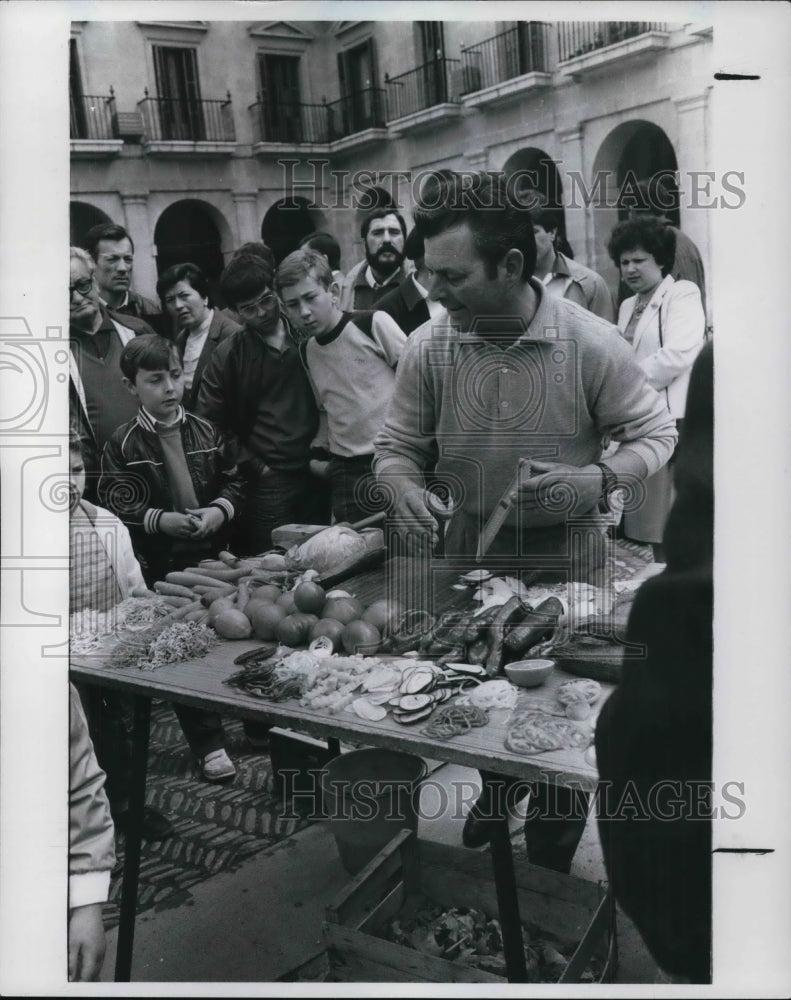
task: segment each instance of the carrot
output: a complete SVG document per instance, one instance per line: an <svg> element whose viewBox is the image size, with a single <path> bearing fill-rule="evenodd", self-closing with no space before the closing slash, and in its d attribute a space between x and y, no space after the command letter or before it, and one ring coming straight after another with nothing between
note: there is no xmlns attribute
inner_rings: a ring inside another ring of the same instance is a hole
<svg viewBox="0 0 791 1000"><path fill-rule="evenodd" d="M187 615L191 612L202 607L199 601L194 601L175 610L167 616L167 620L170 622L185 620Z"/></svg>
<svg viewBox="0 0 791 1000"><path fill-rule="evenodd" d="M201 574L194 570L174 571L167 574L165 581L187 587L192 588L198 585L213 587L220 586L221 582L214 578L207 575Z"/></svg>
<svg viewBox="0 0 791 1000"><path fill-rule="evenodd" d="M223 562L227 566L232 568L238 566L239 562L239 558L228 551L219 552L219 560Z"/></svg>
<svg viewBox="0 0 791 1000"><path fill-rule="evenodd" d="M249 586L245 583L239 583L237 591L237 606L240 611L244 611L248 603L250 596Z"/></svg>
<svg viewBox="0 0 791 1000"><path fill-rule="evenodd" d="M162 597L163 602L173 607L178 608L194 603L193 598L166 595Z"/></svg>
<svg viewBox="0 0 791 1000"><path fill-rule="evenodd" d="M219 598L225 598L233 600L236 594L236 590L230 590L215 588L207 588L201 597L201 602L204 607L209 607L213 602Z"/></svg>
<svg viewBox="0 0 791 1000"><path fill-rule="evenodd" d="M193 599L194 595L190 588L169 582L165 581L157 581L154 585L155 591L162 596L179 597L183 597Z"/></svg>
<svg viewBox="0 0 791 1000"><path fill-rule="evenodd" d="M221 570L203 567L188 567L183 572L198 574L219 581L229 583L234 582L249 572L248 568L244 566L240 566L234 569L226 568Z"/></svg>
<svg viewBox="0 0 791 1000"><path fill-rule="evenodd" d="M200 621L205 615L208 619L208 612L199 602L197 607L193 608L187 612L182 620L187 621Z"/></svg>
<svg viewBox="0 0 791 1000"><path fill-rule="evenodd" d="M220 570L228 568L227 565L220 560L208 559L199 561L198 566L199 570L202 571L206 569L220 569Z"/></svg>

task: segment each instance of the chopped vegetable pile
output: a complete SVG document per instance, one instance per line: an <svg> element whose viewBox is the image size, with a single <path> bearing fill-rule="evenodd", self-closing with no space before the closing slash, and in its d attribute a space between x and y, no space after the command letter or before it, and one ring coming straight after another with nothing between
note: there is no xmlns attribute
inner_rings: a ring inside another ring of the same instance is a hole
<svg viewBox="0 0 791 1000"><path fill-rule="evenodd" d="M112 657L112 665L121 667L130 666L153 670L164 665L202 657L218 640L213 630L202 624L195 622L180 621L163 628L154 627L121 640Z"/></svg>
<svg viewBox="0 0 791 1000"><path fill-rule="evenodd" d="M386 923L379 933L382 938L438 958L463 963L481 970L505 977L506 971L499 921L474 908L444 908L426 897L416 899L417 910L410 907L409 915L402 914ZM523 927L522 931L529 982L557 982L568 964L568 958L558 950L558 942L552 940L538 928ZM596 982L601 974L602 962L594 956L581 976L581 982Z"/></svg>

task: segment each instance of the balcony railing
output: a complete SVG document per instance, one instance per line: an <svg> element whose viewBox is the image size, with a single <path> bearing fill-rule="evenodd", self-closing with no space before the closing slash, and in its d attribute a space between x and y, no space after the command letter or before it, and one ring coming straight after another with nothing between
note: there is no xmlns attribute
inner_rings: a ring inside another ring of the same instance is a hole
<svg viewBox="0 0 791 1000"><path fill-rule="evenodd" d="M70 93L70 138L84 140L104 140L113 138L113 115L115 111L115 100L114 93L111 86L109 96L91 95L76 96Z"/></svg>
<svg viewBox="0 0 791 1000"><path fill-rule="evenodd" d="M484 89L531 72L548 72L548 25L540 22L519 22L516 26L488 39L462 49L462 93L465 94Z"/></svg>
<svg viewBox="0 0 791 1000"><path fill-rule="evenodd" d="M326 105L328 113L328 137L330 142L373 128L385 128L385 96L383 88L369 87Z"/></svg>
<svg viewBox="0 0 791 1000"><path fill-rule="evenodd" d="M226 93L226 100L208 100L184 98L150 97L146 88L146 97L138 103L145 125L147 140L231 142L235 142L235 134L230 93Z"/></svg>
<svg viewBox="0 0 791 1000"><path fill-rule="evenodd" d="M385 76L387 103L387 120L392 121L441 104L458 101L459 97L455 86L460 60L440 57L395 77Z"/></svg>
<svg viewBox="0 0 791 1000"><path fill-rule="evenodd" d="M311 143L316 144L329 142L331 111L327 104L307 104L299 102L284 102L265 100L259 94L259 100L249 108L253 115L255 142L263 142L293 144Z"/></svg>
<svg viewBox="0 0 791 1000"><path fill-rule="evenodd" d="M667 31L667 24L658 22L568 22L558 24L559 61L563 62L629 39L637 37L651 31Z"/></svg>

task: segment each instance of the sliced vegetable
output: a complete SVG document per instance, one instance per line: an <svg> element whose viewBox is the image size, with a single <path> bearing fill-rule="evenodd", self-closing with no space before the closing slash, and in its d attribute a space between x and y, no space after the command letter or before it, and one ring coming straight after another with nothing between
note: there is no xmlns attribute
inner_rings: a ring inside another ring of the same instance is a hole
<svg viewBox="0 0 791 1000"><path fill-rule="evenodd" d="M405 712L410 712L420 710L430 705L434 702L433 695L427 694L406 695L401 697L398 703L399 710Z"/></svg>

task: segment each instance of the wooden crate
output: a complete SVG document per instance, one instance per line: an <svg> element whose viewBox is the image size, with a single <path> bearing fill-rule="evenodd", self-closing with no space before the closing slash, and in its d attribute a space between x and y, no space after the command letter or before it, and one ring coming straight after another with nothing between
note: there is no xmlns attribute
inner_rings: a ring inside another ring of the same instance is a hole
<svg viewBox="0 0 791 1000"><path fill-rule="evenodd" d="M333 978L345 982L507 982L503 977L434 956L373 936L393 917L408 908L415 896L427 897L446 907L471 907L496 917L498 908L490 854L421 840L405 829L392 840L327 908L324 931ZM615 913L611 895L605 887L514 859L514 865L521 919L557 939L571 957L558 983L578 982L592 955L604 963L600 982L610 981L617 965Z"/></svg>

